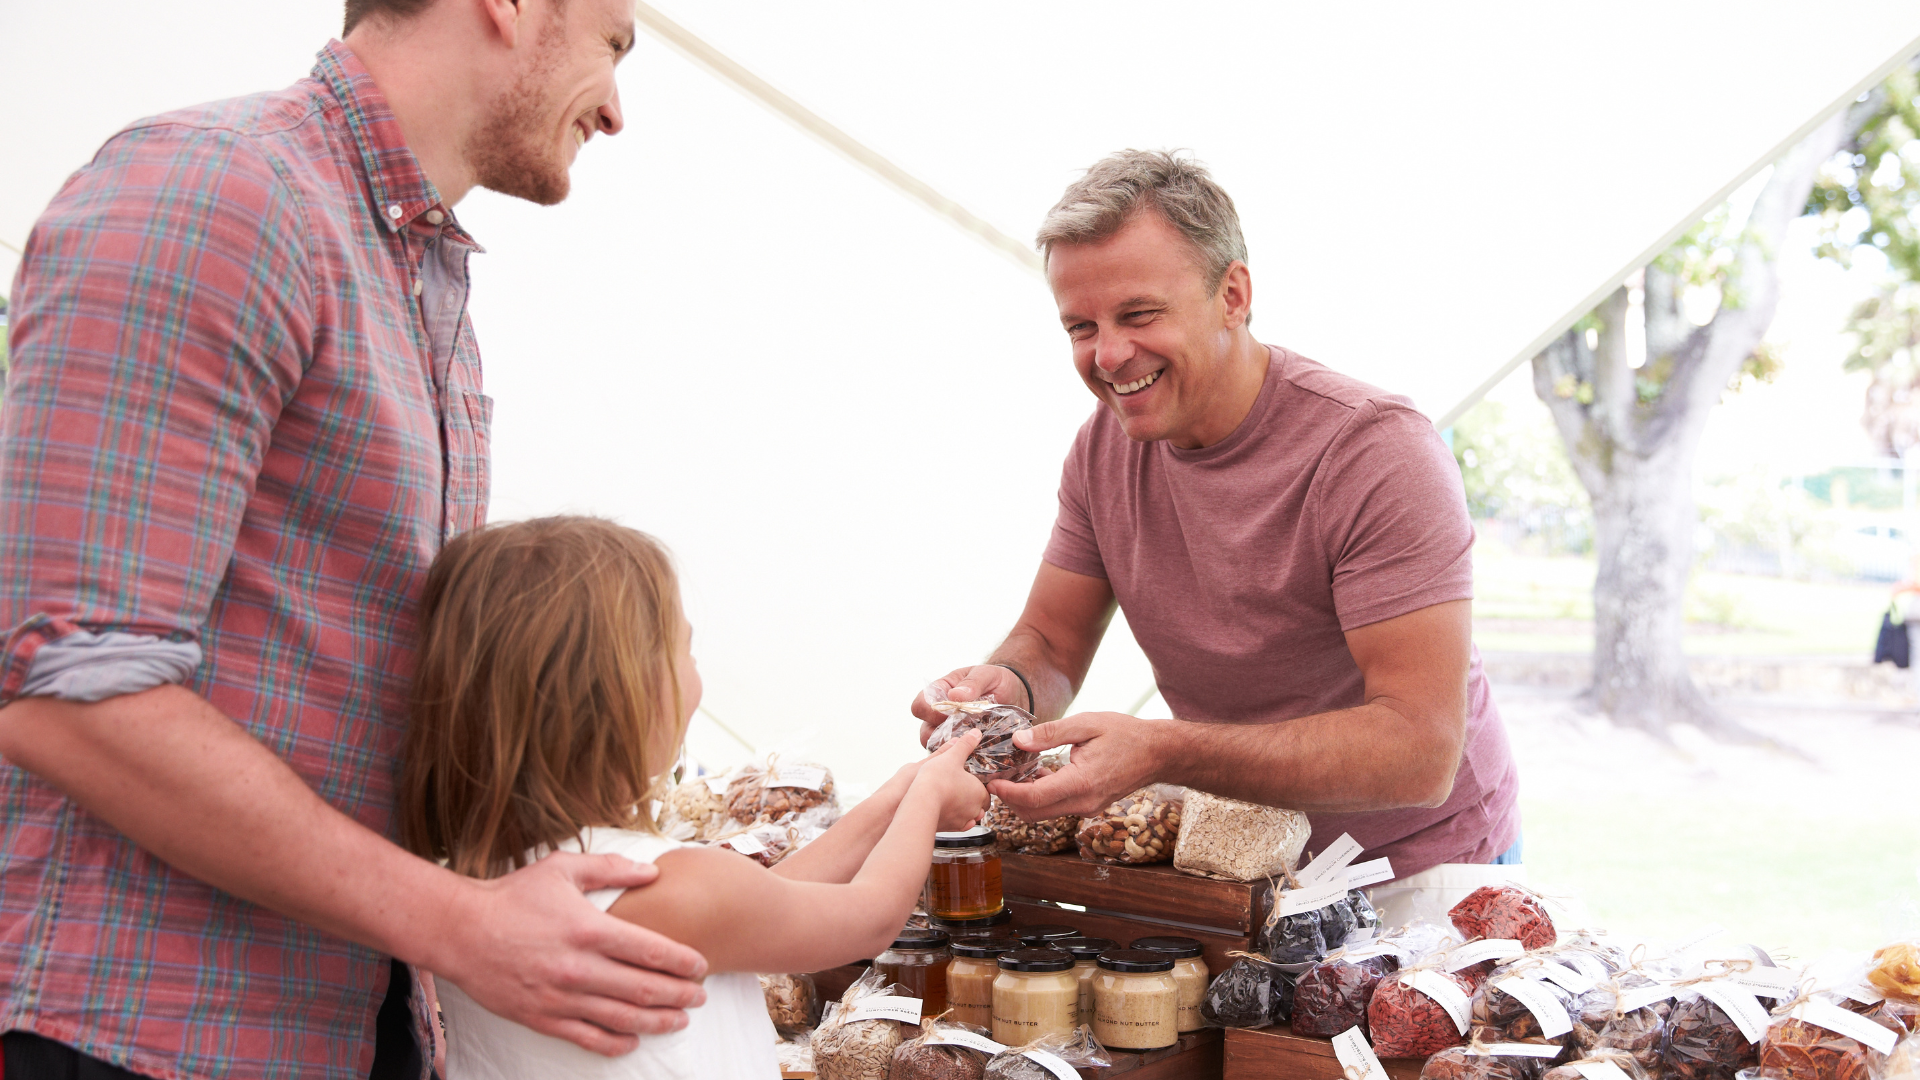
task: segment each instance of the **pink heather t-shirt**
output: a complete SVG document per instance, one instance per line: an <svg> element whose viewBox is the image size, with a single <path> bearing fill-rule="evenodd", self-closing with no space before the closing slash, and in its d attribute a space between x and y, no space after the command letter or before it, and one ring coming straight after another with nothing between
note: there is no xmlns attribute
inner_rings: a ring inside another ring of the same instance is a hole
<svg viewBox="0 0 1920 1080"><path fill-rule="evenodd" d="M1175 717L1194 721L1240 723L1283 720L1364 704L1364 679L1348 649L1343 632L1444 602L1472 598L1472 529L1456 464L1432 426L1410 403L1281 348L1270 347L1271 363L1261 391L1247 418L1221 443L1195 450L1131 440L1103 404L1081 429L1064 464L1057 521L1044 560L1074 573L1107 578ZM1467 743L1450 798L1440 808L1311 815L1313 851L1349 832L1366 849L1361 859L1389 857L1399 878L1445 863L1487 863L1518 841L1517 770L1476 649L1470 667Z"/></svg>

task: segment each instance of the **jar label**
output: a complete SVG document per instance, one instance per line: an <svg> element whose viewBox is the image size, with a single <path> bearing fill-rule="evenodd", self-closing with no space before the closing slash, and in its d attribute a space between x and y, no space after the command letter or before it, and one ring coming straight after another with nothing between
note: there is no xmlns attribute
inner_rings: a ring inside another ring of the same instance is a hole
<svg viewBox="0 0 1920 1080"><path fill-rule="evenodd" d="M1444 1008L1456 1025L1458 1034L1465 1036L1469 1026L1469 999L1456 983L1431 969L1424 969L1414 973L1408 981L1408 985L1431 998Z"/></svg>
<svg viewBox="0 0 1920 1080"><path fill-rule="evenodd" d="M1363 850L1361 845L1348 834L1344 833L1335 842L1296 874L1297 879L1306 887L1321 883L1330 878L1344 885L1346 879L1338 872L1345 869Z"/></svg>
<svg viewBox="0 0 1920 1080"><path fill-rule="evenodd" d="M1571 1019L1561 1002L1541 984L1522 977L1508 977L1491 984L1524 1004L1539 1022L1542 1036L1556 1038L1571 1031L1573 1026Z"/></svg>
<svg viewBox="0 0 1920 1080"><path fill-rule="evenodd" d="M1748 990L1729 982L1716 981L1697 984L1694 988L1700 995L1721 1008L1735 1023L1750 1044L1758 1042L1765 1030L1769 1021L1768 1012Z"/></svg>
<svg viewBox="0 0 1920 1080"><path fill-rule="evenodd" d="M1332 1039L1333 1048L1346 1076L1355 1080L1388 1080L1384 1068L1359 1027L1354 1026Z"/></svg>
<svg viewBox="0 0 1920 1080"><path fill-rule="evenodd" d="M1524 954L1526 949L1520 941L1513 939L1482 939L1459 946L1448 953L1445 964L1446 970L1453 972L1489 960L1506 960L1516 958Z"/></svg>
<svg viewBox="0 0 1920 1080"><path fill-rule="evenodd" d="M769 788L798 788L819 791L823 788L828 771L823 767L815 765L783 765L777 767L772 778L764 785Z"/></svg>
<svg viewBox="0 0 1920 1080"><path fill-rule="evenodd" d="M1023 1052L1023 1056L1039 1064L1060 1080L1081 1080L1079 1072L1074 1066L1058 1056L1044 1050L1032 1049Z"/></svg>
<svg viewBox="0 0 1920 1080"><path fill-rule="evenodd" d="M1883 1056L1892 1052L1899 1037L1897 1033L1865 1017L1821 1000L1809 1000L1795 1007L1791 1013L1793 1017L1855 1040L1870 1047Z"/></svg>
<svg viewBox="0 0 1920 1080"><path fill-rule="evenodd" d="M1005 1051L1008 1047L983 1035L955 1028L939 1027L927 1041L927 1045L957 1045L991 1054L997 1054Z"/></svg>
<svg viewBox="0 0 1920 1080"><path fill-rule="evenodd" d="M1573 1067L1579 1071L1585 1080L1630 1080L1629 1075L1612 1061L1582 1061L1574 1063Z"/></svg>
<svg viewBox="0 0 1920 1080"><path fill-rule="evenodd" d="M846 1022L880 1019L892 1020L918 1025L921 1020L923 999L903 996L874 994L861 999L854 1004Z"/></svg>

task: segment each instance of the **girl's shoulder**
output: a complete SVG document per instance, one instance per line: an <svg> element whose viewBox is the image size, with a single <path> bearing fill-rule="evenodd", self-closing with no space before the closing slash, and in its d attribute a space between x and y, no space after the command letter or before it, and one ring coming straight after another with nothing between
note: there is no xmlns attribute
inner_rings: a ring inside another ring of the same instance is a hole
<svg viewBox="0 0 1920 1080"><path fill-rule="evenodd" d="M611 827L588 827L577 837L555 845L553 851L593 854L617 854L637 862L652 863L664 854L690 845L657 834ZM604 911L625 891L618 887L587 892L586 897Z"/></svg>

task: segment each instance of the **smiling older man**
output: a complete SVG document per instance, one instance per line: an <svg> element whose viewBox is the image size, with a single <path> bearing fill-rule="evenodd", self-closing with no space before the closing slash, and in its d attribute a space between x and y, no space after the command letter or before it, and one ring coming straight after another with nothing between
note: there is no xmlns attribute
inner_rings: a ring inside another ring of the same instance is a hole
<svg viewBox="0 0 1920 1080"><path fill-rule="evenodd" d="M1063 469L1057 520L1023 615L986 664L959 668L941 680L955 699L990 694L1053 720L1020 737L1031 750L1072 744L1068 767L1033 784L994 783L994 793L1029 819L1091 812L1148 782L1165 781L1310 814L1315 848L1350 832L1370 857L1388 856L1403 882L1418 888L1442 865L1518 861L1517 770L1470 636L1472 530L1456 465L1430 423L1407 402L1251 336L1252 283L1234 204L1197 163L1163 153L1127 151L1099 162L1064 194L1039 231L1049 279L1078 373L1100 403L1075 440ZM1063 719L1118 603L1148 659L1174 720L1088 712ZM916 699L924 736L938 717Z"/></svg>

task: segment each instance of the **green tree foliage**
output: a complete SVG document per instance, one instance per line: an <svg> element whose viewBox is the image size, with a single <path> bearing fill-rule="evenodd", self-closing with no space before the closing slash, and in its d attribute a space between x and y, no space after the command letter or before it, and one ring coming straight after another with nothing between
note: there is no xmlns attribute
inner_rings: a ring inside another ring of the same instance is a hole
<svg viewBox="0 0 1920 1080"><path fill-rule="evenodd" d="M1593 533L1588 499L1572 469L1549 416L1537 409L1516 410L1499 401L1483 401L1463 415L1453 428L1452 447L1461 470L1469 509L1477 520L1495 519L1515 523L1549 552L1585 553L1591 550Z"/></svg>
<svg viewBox="0 0 1920 1080"><path fill-rule="evenodd" d="M1817 216L1821 231L1818 253L1850 267L1859 248L1871 247L1883 254L1890 268L1908 280L1920 280L1920 164L1920 84L1911 66L1895 71L1873 96L1876 107L1844 149L1824 169L1810 194L1806 213Z"/></svg>

